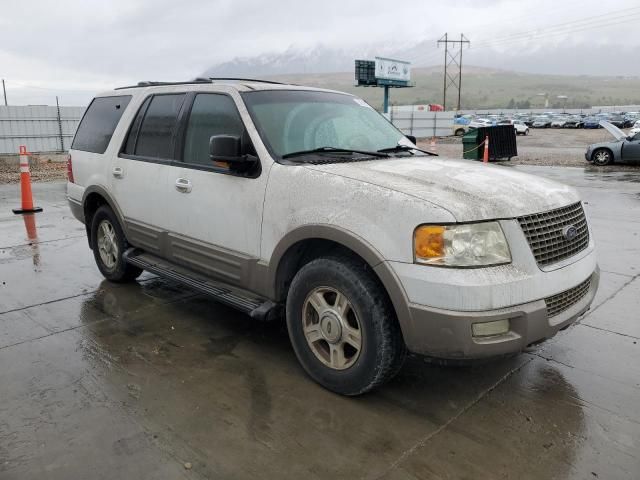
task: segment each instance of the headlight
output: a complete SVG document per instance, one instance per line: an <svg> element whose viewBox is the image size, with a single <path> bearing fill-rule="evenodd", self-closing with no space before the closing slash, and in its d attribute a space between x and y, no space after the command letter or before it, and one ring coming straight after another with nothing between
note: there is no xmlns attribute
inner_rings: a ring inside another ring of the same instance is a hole
<svg viewBox="0 0 640 480"><path fill-rule="evenodd" d="M460 267L472 267L496 265L512 262L506 239L498 222L494 221L470 224L450 225L422 225L415 229L414 236L414 250L416 263L439 266Z"/></svg>

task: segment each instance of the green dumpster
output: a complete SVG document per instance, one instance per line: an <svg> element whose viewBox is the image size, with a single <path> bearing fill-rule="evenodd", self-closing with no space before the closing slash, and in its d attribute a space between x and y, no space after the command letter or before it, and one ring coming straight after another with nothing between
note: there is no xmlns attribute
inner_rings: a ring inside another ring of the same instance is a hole
<svg viewBox="0 0 640 480"><path fill-rule="evenodd" d="M482 147L478 148L478 145L482 140L479 141L478 137L479 131L476 129L471 129L462 137L463 151L463 159L480 160L482 157L483 151Z"/></svg>

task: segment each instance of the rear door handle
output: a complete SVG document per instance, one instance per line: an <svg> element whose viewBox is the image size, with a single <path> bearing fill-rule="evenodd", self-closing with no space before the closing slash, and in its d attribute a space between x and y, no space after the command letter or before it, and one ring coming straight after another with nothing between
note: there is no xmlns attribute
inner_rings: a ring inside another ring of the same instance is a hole
<svg viewBox="0 0 640 480"><path fill-rule="evenodd" d="M188 179L182 178L178 178L175 183L175 187L179 192L184 193L190 193L192 190L192 183Z"/></svg>
<svg viewBox="0 0 640 480"><path fill-rule="evenodd" d="M120 167L114 167L112 171L113 176L116 178L122 178L124 174L124 172L122 168Z"/></svg>

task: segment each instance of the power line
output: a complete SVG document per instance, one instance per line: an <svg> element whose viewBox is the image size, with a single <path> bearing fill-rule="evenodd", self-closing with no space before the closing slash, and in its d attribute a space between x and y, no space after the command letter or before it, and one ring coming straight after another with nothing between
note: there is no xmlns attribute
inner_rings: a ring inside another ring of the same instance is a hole
<svg viewBox="0 0 640 480"><path fill-rule="evenodd" d="M596 27L600 27L615 25L630 22L636 20L640 14L640 7L635 7L625 10L589 17L569 22L565 22L533 30L500 36L475 44L473 48L480 48L502 44L507 42L527 40L534 38L544 38L587 30Z"/></svg>

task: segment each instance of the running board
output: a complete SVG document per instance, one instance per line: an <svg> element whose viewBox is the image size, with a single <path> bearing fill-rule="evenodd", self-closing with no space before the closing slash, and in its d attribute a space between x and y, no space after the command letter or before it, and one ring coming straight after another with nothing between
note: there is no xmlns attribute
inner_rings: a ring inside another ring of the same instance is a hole
<svg viewBox="0 0 640 480"><path fill-rule="evenodd" d="M173 280L209 296L220 302L249 314L253 318L260 320L267 320L271 312L275 312L277 306L274 302L257 296L244 290L211 280L200 274L162 259L156 256L142 251L138 249L130 248L123 255L126 262L130 264L163 277Z"/></svg>

